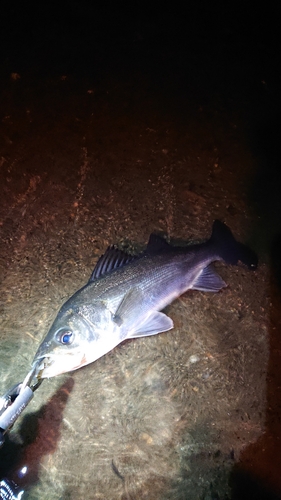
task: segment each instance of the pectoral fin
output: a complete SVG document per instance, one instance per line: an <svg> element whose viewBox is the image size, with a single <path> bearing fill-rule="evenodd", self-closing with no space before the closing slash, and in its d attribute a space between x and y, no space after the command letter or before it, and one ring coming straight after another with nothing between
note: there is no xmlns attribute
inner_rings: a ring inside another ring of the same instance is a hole
<svg viewBox="0 0 281 500"><path fill-rule="evenodd" d="M123 325L125 320L129 324L134 319L136 314L138 310L138 306L142 303L143 299L143 294L141 290L137 288L133 288L127 292L121 301L113 317L113 321L119 326Z"/></svg>
<svg viewBox="0 0 281 500"><path fill-rule="evenodd" d="M140 318L139 325L137 323L137 319L143 316L139 313L143 311L144 316L148 313L147 309L142 311L144 303L143 291L138 288L133 288L124 296L115 313L112 319L119 327L126 327L126 331L133 332L126 337L131 338L143 337L157 334L169 330L173 328L173 321L166 314L156 311L152 311L143 322Z"/></svg>

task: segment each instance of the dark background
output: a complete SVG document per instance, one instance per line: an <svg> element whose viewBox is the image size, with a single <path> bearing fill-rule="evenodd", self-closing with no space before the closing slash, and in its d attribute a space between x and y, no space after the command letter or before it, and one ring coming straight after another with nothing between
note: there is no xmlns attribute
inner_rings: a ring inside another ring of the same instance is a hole
<svg viewBox="0 0 281 500"><path fill-rule="evenodd" d="M272 238L272 234L280 229L280 193L280 64L278 36L278 8L273 3L188 1L184 2L106 2L8 2L1 5L0 30L0 52L2 81L12 72L31 74L35 77L66 74L94 81L97 85L106 77L129 78L131 74L149 75L150 91L163 93L167 106L173 106L176 113L185 113L185 106L213 103L218 97L231 109L236 106L238 101L247 129L247 139L251 142L253 154L259 157L260 167L250 194L256 205L259 216L267 221L261 229L266 232L265 239Z"/></svg>

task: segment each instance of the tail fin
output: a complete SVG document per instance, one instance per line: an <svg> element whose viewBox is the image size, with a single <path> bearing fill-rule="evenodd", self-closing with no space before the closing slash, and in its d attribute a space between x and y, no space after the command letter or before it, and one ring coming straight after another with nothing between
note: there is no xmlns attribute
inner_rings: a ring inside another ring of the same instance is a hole
<svg viewBox="0 0 281 500"><path fill-rule="evenodd" d="M235 265L240 261L252 270L256 269L258 264L258 258L255 252L245 245L241 243L236 241L230 229L225 224L218 220L215 220L213 224L212 233L210 240L209 239L210 243L216 247L221 258L228 264Z"/></svg>

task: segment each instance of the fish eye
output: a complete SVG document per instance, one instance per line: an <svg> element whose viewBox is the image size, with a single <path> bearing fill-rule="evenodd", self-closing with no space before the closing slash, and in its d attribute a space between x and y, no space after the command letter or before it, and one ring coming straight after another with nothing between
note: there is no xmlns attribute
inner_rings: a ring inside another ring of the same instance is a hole
<svg viewBox="0 0 281 500"><path fill-rule="evenodd" d="M59 330L56 335L57 341L64 345L69 345L73 342L74 338L74 335L72 331L68 330Z"/></svg>

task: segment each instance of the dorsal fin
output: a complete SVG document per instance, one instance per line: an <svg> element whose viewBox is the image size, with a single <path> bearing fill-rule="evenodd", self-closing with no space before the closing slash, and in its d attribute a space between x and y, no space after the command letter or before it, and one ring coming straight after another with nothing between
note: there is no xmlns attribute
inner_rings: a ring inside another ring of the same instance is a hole
<svg viewBox="0 0 281 500"><path fill-rule="evenodd" d="M89 280L91 282L118 268L120 268L145 255L156 255L165 251L169 251L173 248L169 244L162 236L152 233L149 238L146 250L138 255L131 255L124 251L117 248L113 245L107 248L106 252L99 258Z"/></svg>
<svg viewBox="0 0 281 500"><path fill-rule="evenodd" d="M157 234L153 233L152 233L149 238L149 239L145 253L149 255L153 255L161 253L164 251L168 251L172 249L171 245L161 236Z"/></svg>
<svg viewBox="0 0 281 500"><path fill-rule="evenodd" d="M103 276L111 271L122 267L136 259L139 256L127 254L126 252L119 249L113 246L109 246L106 251L99 259L90 277L89 282L91 282L100 277Z"/></svg>

